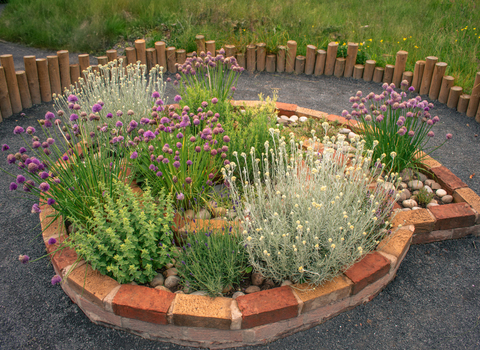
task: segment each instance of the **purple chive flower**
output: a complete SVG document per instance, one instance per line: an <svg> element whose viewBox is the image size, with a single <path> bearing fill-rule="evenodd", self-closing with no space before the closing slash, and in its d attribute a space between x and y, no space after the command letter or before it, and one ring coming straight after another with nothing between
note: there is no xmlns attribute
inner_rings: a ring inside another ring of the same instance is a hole
<svg viewBox="0 0 480 350"><path fill-rule="evenodd" d="M48 128L52 127L52 125L51 121L47 120L45 120L44 125L47 129Z"/></svg>
<svg viewBox="0 0 480 350"><path fill-rule="evenodd" d="M178 139L182 139L184 136L180 131L176 136Z"/></svg>
<svg viewBox="0 0 480 350"><path fill-rule="evenodd" d="M223 141L226 143L230 142L230 140L229 136L225 135L223 138Z"/></svg>
<svg viewBox="0 0 480 350"><path fill-rule="evenodd" d="M57 243L57 240L55 238L51 237L48 241L49 246L50 245L53 245Z"/></svg>
<svg viewBox="0 0 480 350"><path fill-rule="evenodd" d="M52 138L48 138L47 140L47 144L50 145L54 144L55 142L56 141Z"/></svg>
<svg viewBox="0 0 480 350"><path fill-rule="evenodd" d="M218 103L218 99L215 97L211 100L212 104L214 104L214 105Z"/></svg>
<svg viewBox="0 0 480 350"><path fill-rule="evenodd" d="M2 147L2 151L6 151L10 149L10 148L7 144L3 144Z"/></svg>
<svg viewBox="0 0 480 350"><path fill-rule="evenodd" d="M453 135L451 133L447 133L446 136L446 138L447 140L452 139Z"/></svg>
<svg viewBox="0 0 480 350"><path fill-rule="evenodd" d="M32 205L31 213L41 213L41 210L38 204L36 203Z"/></svg>
<svg viewBox="0 0 480 350"><path fill-rule="evenodd" d="M163 175L164 174L160 171L159 170L156 174L157 177L162 177Z"/></svg>
<svg viewBox="0 0 480 350"><path fill-rule="evenodd" d="M408 130L404 127L400 128L397 132L397 134L401 136L405 135L405 134L407 131Z"/></svg>
<svg viewBox="0 0 480 350"><path fill-rule="evenodd" d="M54 113L53 113L49 111L49 113L48 111L45 115L45 119L47 120L51 120L55 118L55 117Z"/></svg>
<svg viewBox="0 0 480 350"><path fill-rule="evenodd" d="M116 125L117 128L121 128L123 125L124 124L120 121L117 121L115 125Z"/></svg>
<svg viewBox="0 0 480 350"><path fill-rule="evenodd" d="M48 198L47 200L47 204L50 205L50 206L55 204L57 202L52 198Z"/></svg>
<svg viewBox="0 0 480 350"><path fill-rule="evenodd" d="M152 98L159 98L160 96L159 92L155 91L152 93Z"/></svg>
<svg viewBox="0 0 480 350"><path fill-rule="evenodd" d="M427 134L427 136L432 137L434 137L434 132L433 131L429 131Z"/></svg>
<svg viewBox="0 0 480 350"><path fill-rule="evenodd" d="M40 184L39 187L41 191L46 192L50 189L50 185L48 183L44 182Z"/></svg>
<svg viewBox="0 0 480 350"><path fill-rule="evenodd" d="M149 169L153 171L156 171L156 168L154 164L150 164Z"/></svg>
<svg viewBox="0 0 480 350"><path fill-rule="evenodd" d="M13 191L17 189L18 187L16 183L15 182L11 182L9 187L10 191Z"/></svg>
<svg viewBox="0 0 480 350"><path fill-rule="evenodd" d="M194 163L190 160L187 160L186 164L188 165L186 166L190 166Z"/></svg>
<svg viewBox="0 0 480 350"><path fill-rule="evenodd" d="M169 163L169 159L168 158L164 158L162 161L163 164L168 164Z"/></svg>
<svg viewBox="0 0 480 350"><path fill-rule="evenodd" d="M102 110L102 106L98 103L95 103L92 107L92 112L95 113L100 112Z"/></svg>
<svg viewBox="0 0 480 350"><path fill-rule="evenodd" d="M176 199L180 201L184 200L184 194L182 193L178 193L176 198L178 198Z"/></svg>
<svg viewBox="0 0 480 350"><path fill-rule="evenodd" d="M67 99L68 101L69 102L74 103L78 101L78 97L72 94L70 95L69 95Z"/></svg>
<svg viewBox="0 0 480 350"><path fill-rule="evenodd" d="M28 263L28 262L30 259L31 258L27 255L19 255L19 256L18 260L22 263L24 264Z"/></svg>
<svg viewBox="0 0 480 350"><path fill-rule="evenodd" d="M54 275L56 276L52 277L51 282L52 285L55 285L61 282L62 280L62 278L58 275Z"/></svg>
<svg viewBox="0 0 480 350"><path fill-rule="evenodd" d="M182 143L181 142L177 142L176 145L177 148L181 149L182 147Z"/></svg>
<svg viewBox="0 0 480 350"><path fill-rule="evenodd" d="M19 184L21 184L25 182L26 180L26 178L22 175L18 175L16 179L16 182Z"/></svg>
<svg viewBox="0 0 480 350"><path fill-rule="evenodd" d="M149 130L147 131L143 134L144 138L148 139L146 140L151 140L155 139L155 134L151 131Z"/></svg>
<svg viewBox="0 0 480 350"><path fill-rule="evenodd" d="M180 166L180 162L179 161L175 161L173 164L174 167L178 169Z"/></svg>
<svg viewBox="0 0 480 350"><path fill-rule="evenodd" d="M191 177L187 177L185 180L186 183L189 184L193 181L192 180Z"/></svg>
<svg viewBox="0 0 480 350"><path fill-rule="evenodd" d="M200 146L196 146L195 148L195 152L199 153L201 151L201 147Z"/></svg>
<svg viewBox="0 0 480 350"><path fill-rule="evenodd" d="M24 127L18 126L17 125L14 129L14 134L20 134L25 132L26 131L22 128Z"/></svg>
<svg viewBox="0 0 480 350"><path fill-rule="evenodd" d="M135 129L138 125L138 123L134 120L132 120L129 124L132 129Z"/></svg>
<svg viewBox="0 0 480 350"><path fill-rule="evenodd" d="M157 99L155 102L156 105L161 106L164 104L164 101L160 99Z"/></svg>
<svg viewBox="0 0 480 350"><path fill-rule="evenodd" d="M182 100L182 97L180 95L176 95L174 98L174 101L178 103L178 102Z"/></svg>
<svg viewBox="0 0 480 350"><path fill-rule="evenodd" d="M49 177L49 174L46 172L42 172L41 174L40 172L40 177L43 179L45 179Z"/></svg>
<svg viewBox="0 0 480 350"><path fill-rule="evenodd" d="M131 154L130 159L137 159L138 158L138 154L137 151L135 151Z"/></svg>
<svg viewBox="0 0 480 350"><path fill-rule="evenodd" d="M69 120L73 122L77 120L78 120L79 116L78 118L78 115L73 113L73 114L70 115Z"/></svg>

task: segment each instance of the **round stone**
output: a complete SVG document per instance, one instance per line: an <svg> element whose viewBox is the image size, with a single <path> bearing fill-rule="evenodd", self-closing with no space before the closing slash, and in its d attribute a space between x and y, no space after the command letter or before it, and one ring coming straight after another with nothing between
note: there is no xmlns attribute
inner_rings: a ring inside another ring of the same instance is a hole
<svg viewBox="0 0 480 350"><path fill-rule="evenodd" d="M289 121L296 122L297 122L299 118L298 117L297 115L292 115L289 119L291 120Z"/></svg>
<svg viewBox="0 0 480 350"><path fill-rule="evenodd" d="M265 279L260 273L255 273L257 272L253 273L252 272L251 280L253 285L258 286L262 285Z"/></svg>
<svg viewBox="0 0 480 350"><path fill-rule="evenodd" d="M194 211L190 209L189 209L185 211L185 218L192 219L194 219L195 215Z"/></svg>
<svg viewBox="0 0 480 350"><path fill-rule="evenodd" d="M211 218L211 215L209 211L205 209L201 209L201 210L197 212L196 217L199 219L207 220Z"/></svg>
<svg viewBox="0 0 480 350"><path fill-rule="evenodd" d="M171 267L173 268L168 269L165 271L164 272L164 276L167 278L171 276L174 276L178 275L178 271L175 267Z"/></svg>
<svg viewBox="0 0 480 350"><path fill-rule="evenodd" d="M154 288L158 286L162 286L164 282L164 278L162 274L158 273L160 274L157 274L149 284L150 284L150 286Z"/></svg>
<svg viewBox="0 0 480 350"><path fill-rule="evenodd" d="M293 285L291 284L293 283L289 280L284 280L283 282L282 280L281 286Z"/></svg>
<svg viewBox="0 0 480 350"><path fill-rule="evenodd" d="M426 179L424 183L426 183L424 184L431 187L435 182L435 181L431 179L427 179L427 181Z"/></svg>
<svg viewBox="0 0 480 350"><path fill-rule="evenodd" d="M217 207L212 209L213 215L216 217L225 217L227 212L226 213L226 209L222 207Z"/></svg>
<svg viewBox="0 0 480 350"><path fill-rule="evenodd" d="M159 286L155 287L155 289L160 290L166 291L167 292L171 292L170 289L169 289L164 286Z"/></svg>
<svg viewBox="0 0 480 350"><path fill-rule="evenodd" d="M413 209L409 208L404 208L400 210L404 211L410 211Z"/></svg>
<svg viewBox="0 0 480 350"><path fill-rule="evenodd" d="M446 191L442 189L438 189L436 192L436 194L438 197L442 197L448 194L447 193Z"/></svg>
<svg viewBox="0 0 480 350"><path fill-rule="evenodd" d="M400 194L399 200L397 201L402 202L410 198L411 196L411 194L409 190L408 189L404 189Z"/></svg>
<svg viewBox="0 0 480 350"><path fill-rule="evenodd" d="M231 285L229 285L225 287L224 288L222 291L222 294L224 294L228 293L233 290L233 286Z"/></svg>
<svg viewBox="0 0 480 350"><path fill-rule="evenodd" d="M431 187L427 185L425 185L424 188L428 193L433 193L433 191Z"/></svg>
<svg viewBox="0 0 480 350"><path fill-rule="evenodd" d="M416 206L414 207L412 207L411 210L418 210L423 208Z"/></svg>
<svg viewBox="0 0 480 350"><path fill-rule="evenodd" d="M291 120L290 119L289 117L285 115L281 115L280 118L281 119L287 121Z"/></svg>
<svg viewBox="0 0 480 350"><path fill-rule="evenodd" d="M407 199L409 200L404 200L402 203L402 205L406 208L412 208L418 206L417 202L416 201L412 199Z"/></svg>
<svg viewBox="0 0 480 350"><path fill-rule="evenodd" d="M308 118L303 116L299 118L299 121L302 122L306 122Z"/></svg>
<svg viewBox="0 0 480 350"><path fill-rule="evenodd" d="M427 205L426 207L428 208L436 206L440 206L439 205L438 203L434 203L432 202L428 204Z"/></svg>
<svg viewBox="0 0 480 350"><path fill-rule="evenodd" d="M434 191L435 190L441 189L441 185L435 182L435 183L432 184L431 187Z"/></svg>
<svg viewBox="0 0 480 350"><path fill-rule="evenodd" d="M453 200L453 196L450 195L446 195L441 198L442 202L448 204L446 203L451 203Z"/></svg>
<svg viewBox="0 0 480 350"><path fill-rule="evenodd" d="M417 180L413 180L408 183L408 186L414 190L418 190L422 188L423 187L423 183L421 181Z"/></svg>
<svg viewBox="0 0 480 350"><path fill-rule="evenodd" d="M179 276L173 275L166 278L164 284L166 288L173 289L179 284L180 280Z"/></svg>
<svg viewBox="0 0 480 350"><path fill-rule="evenodd" d="M351 130L347 128L343 128L339 130L338 133L340 134L344 134L348 135L351 131Z"/></svg>
<svg viewBox="0 0 480 350"><path fill-rule="evenodd" d="M427 176L421 173L416 173L417 179L423 182L427 180Z"/></svg>
<svg viewBox="0 0 480 350"><path fill-rule="evenodd" d="M245 291L246 294L249 294L253 293L258 292L260 291L260 287L253 285L251 286L249 286Z"/></svg>
<svg viewBox="0 0 480 350"><path fill-rule="evenodd" d="M352 139L356 137L358 135L353 132L349 132L348 137L348 139Z"/></svg>
<svg viewBox="0 0 480 350"><path fill-rule="evenodd" d="M399 188L402 189L407 189L408 187L407 183L403 182L402 181L399 185Z"/></svg>
<svg viewBox="0 0 480 350"><path fill-rule="evenodd" d="M241 296L243 296L246 294L240 291L238 291L236 292L232 295L232 299L235 299Z"/></svg>
<svg viewBox="0 0 480 350"><path fill-rule="evenodd" d="M433 199L428 203L430 204L431 203L438 204L437 200Z"/></svg>

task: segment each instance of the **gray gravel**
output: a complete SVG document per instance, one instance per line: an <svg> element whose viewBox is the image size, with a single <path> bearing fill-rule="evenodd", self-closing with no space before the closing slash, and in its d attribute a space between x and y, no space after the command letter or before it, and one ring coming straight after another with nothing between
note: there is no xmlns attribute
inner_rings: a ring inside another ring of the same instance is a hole
<svg viewBox="0 0 480 350"><path fill-rule="evenodd" d="M464 239L411 247L394 280L375 299L318 326L256 349L480 349L480 238L470 237ZM24 266L16 260L20 253L36 258L46 253L40 235L38 215L29 214L33 202L8 191L9 177L3 173L0 177L0 316L0 349L187 349L175 345L145 340L133 335L93 324L63 292L59 286L51 286L50 280L55 272L46 259ZM236 99L257 99L258 94L270 95L273 88L278 89L279 101L336 114L349 107L348 98L358 90L380 92L379 84L331 77L315 77L263 73L252 76L244 73L238 84ZM434 142L441 142L447 132L455 134L450 143L434 153L434 157L445 165L478 193L480 189L479 139L475 135L480 134L479 125L474 121L435 102L433 113L440 117ZM0 123L0 144L7 143L15 151L22 145L21 138L13 135L13 127L33 125L52 107L44 104L25 111L26 117L15 115ZM46 52L0 42L0 54L15 53L21 60L22 55L35 54L39 57L46 56ZM6 153L0 153L0 163L3 168L6 164ZM169 89L170 101L175 93Z"/></svg>

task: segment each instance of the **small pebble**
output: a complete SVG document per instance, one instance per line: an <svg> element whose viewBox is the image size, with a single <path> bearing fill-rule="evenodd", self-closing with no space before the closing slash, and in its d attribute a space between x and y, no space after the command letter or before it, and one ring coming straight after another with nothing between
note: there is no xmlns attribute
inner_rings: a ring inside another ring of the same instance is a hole
<svg viewBox="0 0 480 350"><path fill-rule="evenodd" d="M291 120L290 119L289 117L285 115L281 115L280 118L281 119L287 121Z"/></svg>
<svg viewBox="0 0 480 350"><path fill-rule="evenodd" d="M173 268L168 269L165 271L164 272L164 276L167 278L171 276L174 276L178 275L178 271L175 267L171 267Z"/></svg>
<svg viewBox="0 0 480 350"><path fill-rule="evenodd" d="M291 284L293 283L289 280L284 280L283 282L282 280L281 286L293 285Z"/></svg>
<svg viewBox="0 0 480 350"><path fill-rule="evenodd" d="M435 181L431 179L427 179L426 181L425 179L425 185L429 186L431 187L435 182Z"/></svg>
<svg viewBox="0 0 480 350"><path fill-rule="evenodd" d="M253 285L258 286L262 285L265 279L260 273L255 273L257 272L253 273L252 272L251 280Z"/></svg>
<svg viewBox="0 0 480 350"><path fill-rule="evenodd" d="M158 274L157 274L149 284L150 284L150 286L154 288L158 286L162 286L164 282L164 278L162 274L160 273Z"/></svg>
<svg viewBox="0 0 480 350"><path fill-rule="evenodd" d="M405 208L401 209L401 211L409 211L412 209L410 208Z"/></svg>
<svg viewBox="0 0 480 350"><path fill-rule="evenodd" d="M448 194L447 193L446 191L442 189L438 189L436 192L436 194L438 197L442 197Z"/></svg>
<svg viewBox="0 0 480 350"><path fill-rule="evenodd" d="M434 191L435 190L441 189L441 185L435 182L435 183L432 184L431 187Z"/></svg>
<svg viewBox="0 0 480 350"><path fill-rule="evenodd" d="M209 211L205 209L201 209L201 210L197 212L196 217L199 219L207 220L211 218L211 215Z"/></svg>
<svg viewBox="0 0 480 350"><path fill-rule="evenodd" d="M421 173L416 173L417 179L423 182L427 180L428 179L427 176Z"/></svg>
<svg viewBox="0 0 480 350"><path fill-rule="evenodd" d="M166 278L164 284L166 288L173 289L179 284L180 280L181 279L177 276L173 275Z"/></svg>
<svg viewBox="0 0 480 350"><path fill-rule="evenodd" d="M426 207L428 208L436 206L440 206L439 205L438 203L432 203L432 202L428 204L427 205Z"/></svg>
<svg viewBox="0 0 480 350"><path fill-rule="evenodd" d="M441 198L442 202L448 204L446 203L451 203L453 200L453 196L450 195L446 195Z"/></svg>
<svg viewBox="0 0 480 350"><path fill-rule="evenodd" d="M232 296L232 299L235 299L241 296L244 296L245 294L245 293L239 291L235 292Z"/></svg>
<svg viewBox="0 0 480 350"><path fill-rule="evenodd" d="M417 207L418 205L416 201L412 199L407 199L409 200L404 200L402 203L402 205L406 208L410 208Z"/></svg>
<svg viewBox="0 0 480 350"><path fill-rule="evenodd" d="M400 194L399 201L402 202L409 199L411 196L411 194L409 190L408 189L404 189Z"/></svg>
<svg viewBox="0 0 480 350"><path fill-rule="evenodd" d="M175 292L173 293L175 294L185 294L183 290L179 290Z"/></svg>
<svg viewBox="0 0 480 350"><path fill-rule="evenodd" d="M412 207L411 210L418 210L423 208L416 206L414 207Z"/></svg>
<svg viewBox="0 0 480 350"><path fill-rule="evenodd" d="M417 180L413 180L409 182L408 181L408 186L414 190L418 190L422 188L423 187L423 183L421 181Z"/></svg>
<svg viewBox="0 0 480 350"><path fill-rule="evenodd" d="M194 219L195 215L194 211L190 209L189 209L185 211L185 218L192 219Z"/></svg>
<svg viewBox="0 0 480 350"><path fill-rule="evenodd" d="M245 291L246 294L249 294L254 293L260 291L260 287L252 285L253 286L249 286Z"/></svg>
<svg viewBox="0 0 480 350"><path fill-rule="evenodd" d="M165 292L170 292L172 291L164 286L158 286L156 287L155 288L155 289L160 290L167 291Z"/></svg>
<svg viewBox="0 0 480 350"><path fill-rule="evenodd" d="M308 118L303 116L299 118L299 121L302 122L306 122Z"/></svg>
<svg viewBox="0 0 480 350"><path fill-rule="evenodd" d="M289 118L291 120L289 121L296 122L297 122L299 118L297 117L299 116L293 115Z"/></svg>
<svg viewBox="0 0 480 350"><path fill-rule="evenodd" d="M338 131L340 134L346 134L348 135L351 131L351 130L347 128L343 128Z"/></svg>
<svg viewBox="0 0 480 350"><path fill-rule="evenodd" d="M204 291L196 291L190 294L191 295L206 296L208 293Z"/></svg>
<svg viewBox="0 0 480 350"><path fill-rule="evenodd" d="M356 137L358 135L352 132L351 131L348 135L348 139L352 139Z"/></svg>
<svg viewBox="0 0 480 350"><path fill-rule="evenodd" d="M428 193L433 193L433 191L431 187L427 185L425 185L424 188Z"/></svg>
<svg viewBox="0 0 480 350"><path fill-rule="evenodd" d="M402 189L407 189L408 187L407 183L403 182L402 181L399 185L399 188Z"/></svg>

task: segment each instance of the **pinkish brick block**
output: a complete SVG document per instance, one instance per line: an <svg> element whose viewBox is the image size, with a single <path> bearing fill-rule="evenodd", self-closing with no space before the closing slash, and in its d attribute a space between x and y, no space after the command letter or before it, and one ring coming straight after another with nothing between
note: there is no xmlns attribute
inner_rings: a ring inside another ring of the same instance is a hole
<svg viewBox="0 0 480 350"><path fill-rule="evenodd" d="M223 329L230 329L231 323L231 298L219 297L213 298L205 296L182 294L177 294L173 308L173 323L178 326L199 327Z"/></svg>
<svg viewBox="0 0 480 350"><path fill-rule="evenodd" d="M393 234L385 238L377 247L377 251L381 251L394 256L397 258L403 255L404 252L409 248L411 241L415 228L413 225L409 225L393 232Z"/></svg>
<svg viewBox="0 0 480 350"><path fill-rule="evenodd" d="M97 324L100 323L113 325L121 328L121 317L111 312L106 311L103 307L99 307L98 305L93 303L86 299L79 296L77 299L77 304L91 321Z"/></svg>
<svg viewBox="0 0 480 350"><path fill-rule="evenodd" d="M359 261L352 266L346 271L344 273L354 284L352 288L352 294L356 294L366 287L368 285L379 279L389 272L390 268L390 261L375 251L366 255Z"/></svg>
<svg viewBox="0 0 480 350"><path fill-rule="evenodd" d="M480 215L478 215L480 212L480 196L479 196L471 189L467 187L465 188L460 188L455 190L453 194L454 200L454 202L465 202L469 204L475 211L477 213L476 220L476 224L480 223Z"/></svg>
<svg viewBox="0 0 480 350"><path fill-rule="evenodd" d="M475 212L471 208L469 204L465 203L451 203L443 205L431 207L430 210L434 216L436 220L434 230L446 230L454 228L466 227L474 225L476 217Z"/></svg>
<svg viewBox="0 0 480 350"><path fill-rule="evenodd" d="M414 225L415 229L415 233L429 232L433 230L435 225L435 218L432 214L428 209L418 209L420 210L402 211L397 213L391 221L394 228L400 225L405 226L410 225Z"/></svg>
<svg viewBox="0 0 480 350"><path fill-rule="evenodd" d="M440 230L423 233L414 234L412 238L412 244L424 244L433 242L446 240L451 239L453 234L453 230L449 229L451 230Z"/></svg>
<svg viewBox="0 0 480 350"><path fill-rule="evenodd" d="M435 167L430 169L430 170L434 175L440 185L446 190L448 194L453 195L454 191L460 188L469 187L462 180L452 173L449 169L444 166Z"/></svg>
<svg viewBox="0 0 480 350"><path fill-rule="evenodd" d="M295 104L291 104L280 102L276 102L276 106L279 115L283 115L290 116L295 115L297 109L297 105Z"/></svg>

